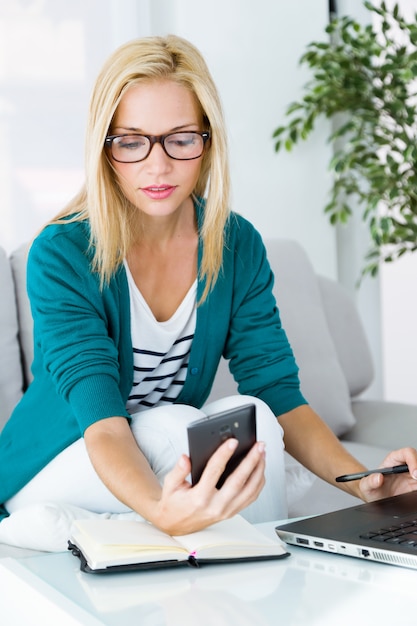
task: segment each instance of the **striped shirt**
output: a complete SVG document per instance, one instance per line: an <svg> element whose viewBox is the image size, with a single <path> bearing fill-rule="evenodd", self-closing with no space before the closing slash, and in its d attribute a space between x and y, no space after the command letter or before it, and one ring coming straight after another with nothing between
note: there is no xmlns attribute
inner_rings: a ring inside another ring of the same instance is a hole
<svg viewBox="0 0 417 626"><path fill-rule="evenodd" d="M126 405L128 412L131 414L157 406L173 403L182 389L186 376L189 357L196 324L196 301L197 279L194 283L173 316L168 321L158 322L135 283L126 262L125 262L130 294L131 332L132 339L134 371L133 376L133 386Z"/></svg>

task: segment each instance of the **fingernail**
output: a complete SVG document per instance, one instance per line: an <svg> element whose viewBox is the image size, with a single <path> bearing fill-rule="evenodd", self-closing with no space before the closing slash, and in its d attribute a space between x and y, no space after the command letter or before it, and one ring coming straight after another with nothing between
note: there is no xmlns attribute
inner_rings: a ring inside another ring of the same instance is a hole
<svg viewBox="0 0 417 626"><path fill-rule="evenodd" d="M186 465L186 458L182 455L179 460L178 464L181 469L185 469Z"/></svg>
<svg viewBox="0 0 417 626"><path fill-rule="evenodd" d="M260 454L264 454L266 449L266 446L264 442L258 442L258 451Z"/></svg>
<svg viewBox="0 0 417 626"><path fill-rule="evenodd" d="M238 440L234 438L229 438L228 441L228 446L230 450L234 450L237 448L238 444Z"/></svg>
<svg viewBox="0 0 417 626"><path fill-rule="evenodd" d="M412 475L413 479L416 479L417 481L417 471L414 471Z"/></svg>

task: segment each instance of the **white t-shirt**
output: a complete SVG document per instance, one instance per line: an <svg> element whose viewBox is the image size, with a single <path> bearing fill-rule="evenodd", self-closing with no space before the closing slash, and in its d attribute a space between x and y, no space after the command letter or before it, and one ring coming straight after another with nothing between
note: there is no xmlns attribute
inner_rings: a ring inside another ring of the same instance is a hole
<svg viewBox="0 0 417 626"><path fill-rule="evenodd" d="M134 366L133 379L133 386L127 402L127 410L131 414L157 406L173 403L182 389L186 377L188 361L195 330L196 320L196 301L197 279L194 283L173 316L168 321L158 322L152 312L135 283L126 261L125 263L130 293L131 327Z"/></svg>

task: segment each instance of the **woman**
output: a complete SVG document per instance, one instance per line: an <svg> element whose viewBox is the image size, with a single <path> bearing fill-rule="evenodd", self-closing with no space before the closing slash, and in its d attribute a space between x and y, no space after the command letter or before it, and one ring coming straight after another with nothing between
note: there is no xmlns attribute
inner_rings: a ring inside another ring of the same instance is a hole
<svg viewBox="0 0 417 626"><path fill-rule="evenodd" d="M33 366L34 380L0 436L0 502L4 503L5 526L34 503L50 502L71 505L99 514L133 512L171 534L189 533L242 511L252 522L286 517L283 460L283 439L288 452L311 470L332 484L337 475L360 471L364 467L350 456L301 395L295 361L281 324L271 289L273 280L260 236L245 219L229 212L229 178L224 124L218 94L203 59L193 46L179 37L141 39L124 45L111 56L98 78L92 95L86 145L86 186L69 206L38 235L31 248L28 264L28 290L34 318L35 354ZM183 438L189 421L221 409L248 402L248 395L257 406L258 442L220 490L215 486L237 442L230 439L210 459L199 483L192 487L187 479L191 469ZM380 473L342 487L366 501L417 488L417 452L407 448L391 453L382 465L408 464L410 474L384 479ZM228 359L242 396L204 407L222 354Z"/></svg>

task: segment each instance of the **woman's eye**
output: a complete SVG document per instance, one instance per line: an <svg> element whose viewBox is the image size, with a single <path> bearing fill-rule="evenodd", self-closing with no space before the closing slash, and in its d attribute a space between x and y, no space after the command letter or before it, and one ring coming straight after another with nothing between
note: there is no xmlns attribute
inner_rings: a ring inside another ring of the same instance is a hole
<svg viewBox="0 0 417 626"><path fill-rule="evenodd" d="M126 137L119 143L119 147L126 150L136 150L141 149L146 145L144 139L135 137Z"/></svg>
<svg viewBox="0 0 417 626"><path fill-rule="evenodd" d="M194 135L186 134L179 134L177 135L173 135L167 138L168 144L179 147L186 147L191 145L195 142L195 138Z"/></svg>

